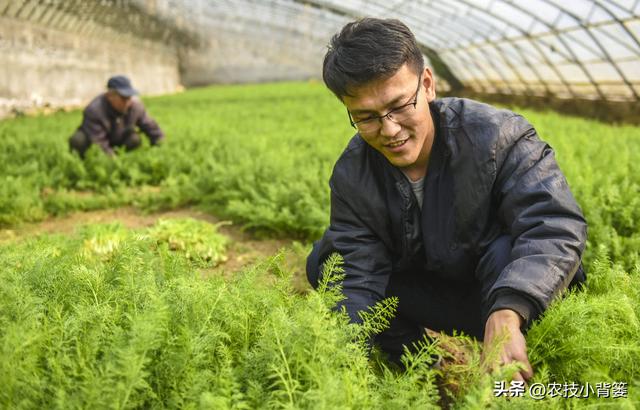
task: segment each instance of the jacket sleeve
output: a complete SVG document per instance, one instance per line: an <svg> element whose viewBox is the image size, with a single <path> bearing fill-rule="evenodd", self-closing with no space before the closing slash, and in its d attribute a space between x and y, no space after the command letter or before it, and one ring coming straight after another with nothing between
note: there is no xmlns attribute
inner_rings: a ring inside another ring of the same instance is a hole
<svg viewBox="0 0 640 410"><path fill-rule="evenodd" d="M321 264L333 251L339 253L344 259L345 278L342 285L345 299L338 305L338 309L344 306L352 322L357 323L361 322L358 312L366 309L383 299L391 272L391 260L385 245L381 241L366 225L358 216L358 212L348 200L338 193L334 184L330 182L331 188L331 209L330 224L320 243L320 260Z"/></svg>
<svg viewBox="0 0 640 410"><path fill-rule="evenodd" d="M148 115L144 106L140 102L138 117L136 124L149 138L152 145L156 145L164 139L164 134L157 123L152 117Z"/></svg>
<svg viewBox="0 0 640 410"><path fill-rule="evenodd" d="M89 109L85 109L83 113L83 120L80 128L83 132L90 140L101 148L107 155L113 155L114 153L113 149L110 145L107 129L102 122L101 118L93 111Z"/></svg>
<svg viewBox="0 0 640 410"><path fill-rule="evenodd" d="M514 116L503 124L496 148L496 180L493 193L498 197L498 216L510 233L513 242L510 263L506 266L489 292L488 299L491 312L503 308L509 308L516 311L524 318L526 326L546 309L553 298L569 284L579 266L586 239L586 222L579 207L571 193L566 180L557 164L551 147L539 139L533 127L521 116Z"/></svg>

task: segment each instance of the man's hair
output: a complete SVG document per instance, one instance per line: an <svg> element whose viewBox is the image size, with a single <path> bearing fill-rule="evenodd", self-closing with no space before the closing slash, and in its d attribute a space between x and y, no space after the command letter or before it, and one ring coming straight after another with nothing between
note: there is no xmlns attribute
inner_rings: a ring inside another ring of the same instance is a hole
<svg viewBox="0 0 640 410"><path fill-rule="evenodd" d="M424 59L413 34L407 26L399 20L393 19L364 18L345 25L340 32L332 37L323 64L323 79L327 87L340 99L345 96L351 96L350 91L374 80L383 80L393 76L406 62L415 74L420 74L424 68Z"/></svg>

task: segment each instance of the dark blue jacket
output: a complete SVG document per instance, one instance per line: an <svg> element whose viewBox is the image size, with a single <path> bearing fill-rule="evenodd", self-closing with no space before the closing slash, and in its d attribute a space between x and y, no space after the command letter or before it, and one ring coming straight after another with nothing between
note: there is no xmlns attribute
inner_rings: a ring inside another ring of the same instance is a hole
<svg viewBox="0 0 640 410"><path fill-rule="evenodd" d="M555 295L567 287L578 269L586 240L586 222L548 145L539 139L533 127L520 115L467 99L444 98L430 104L436 132L425 181L422 211L405 176L358 135L354 136L335 165L331 179L331 222L319 244L320 261L335 251L343 255L346 277L343 284L344 304L352 320L359 321L357 313L383 299L390 275L409 273L423 276L427 281L433 274L462 286L481 286L482 278L476 277L475 268L488 245L500 235L509 234L512 239L511 261L483 298L487 313L502 308L514 309L529 322L545 310Z"/></svg>

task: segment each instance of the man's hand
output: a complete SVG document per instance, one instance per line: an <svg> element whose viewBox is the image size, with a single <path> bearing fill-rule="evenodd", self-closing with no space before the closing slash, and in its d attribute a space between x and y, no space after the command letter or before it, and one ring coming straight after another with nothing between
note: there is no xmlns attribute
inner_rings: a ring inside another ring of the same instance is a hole
<svg viewBox="0 0 640 410"><path fill-rule="evenodd" d="M498 340L505 340L497 357L503 365L517 361L523 363L526 368L514 374L514 380L522 381L530 379L533 375L533 371L528 360L525 337L520 330L523 320L516 312L509 309L504 309L493 312L488 318L485 326L484 347L485 356L489 350L496 347L491 346Z"/></svg>

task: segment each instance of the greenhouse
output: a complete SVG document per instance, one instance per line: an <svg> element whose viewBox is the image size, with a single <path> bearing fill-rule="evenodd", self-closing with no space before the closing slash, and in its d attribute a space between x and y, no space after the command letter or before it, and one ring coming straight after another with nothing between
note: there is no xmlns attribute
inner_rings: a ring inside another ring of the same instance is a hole
<svg viewBox="0 0 640 410"><path fill-rule="evenodd" d="M0 408L287 408L294 409L515 408L639 408L640 397L640 0L375 0L0 0L0 386Z"/></svg>
<svg viewBox="0 0 640 410"><path fill-rule="evenodd" d="M3 40L5 73L2 79L3 103L14 100L24 103L60 103L77 101L86 85L69 81L53 85L44 83L75 71L84 81L110 70L118 56L132 73L142 69L158 75L141 77L141 89L147 93L165 93L179 86L319 78L321 61L329 38L350 20L365 16L396 18L406 23L414 33L429 65L435 70L441 91L461 92L504 100L514 96L524 103L559 107L579 113L595 114L604 119L616 119L637 122L640 87L640 26L637 2L612 0L563 2L553 0L515 1L433 1L361 2L292 0L288 1L102 1L4 1L0 8L5 25ZM151 60L141 58L137 45L142 40ZM91 58L92 63L80 68L76 63L84 58Z"/></svg>

